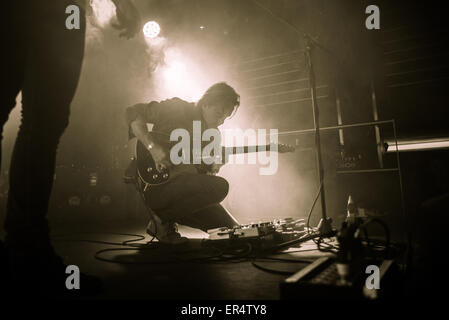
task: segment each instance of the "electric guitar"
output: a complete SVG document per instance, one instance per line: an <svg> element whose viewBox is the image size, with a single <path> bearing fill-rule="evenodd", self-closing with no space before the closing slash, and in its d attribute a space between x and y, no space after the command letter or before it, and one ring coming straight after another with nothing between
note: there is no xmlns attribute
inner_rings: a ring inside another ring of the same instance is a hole
<svg viewBox="0 0 449 320"><path fill-rule="evenodd" d="M131 152L131 158L136 161L137 173L139 178L147 185L159 185L168 182L168 181L181 173L204 174L208 173L208 169L209 165L203 163L199 164L194 164L191 160L191 164L182 164L176 165L170 168L165 168L161 170L157 170L155 162L149 150L136 138L132 138L128 144ZM248 153L266 151L276 151L280 153L292 152L296 150L293 146L282 144L267 144L269 145L264 145L237 147L221 147L222 163L226 163L225 155ZM170 153L170 144L166 143L167 147L167 157ZM203 160L208 157L202 157L201 159Z"/></svg>

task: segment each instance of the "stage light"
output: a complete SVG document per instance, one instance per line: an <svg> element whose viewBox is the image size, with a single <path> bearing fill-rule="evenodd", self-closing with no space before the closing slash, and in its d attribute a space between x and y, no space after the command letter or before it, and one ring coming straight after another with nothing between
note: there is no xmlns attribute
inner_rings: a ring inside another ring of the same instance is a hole
<svg viewBox="0 0 449 320"><path fill-rule="evenodd" d="M94 172L93 172L89 174L89 185L92 187L97 186L98 178L98 173Z"/></svg>
<svg viewBox="0 0 449 320"><path fill-rule="evenodd" d="M449 148L449 138L442 138L438 139L427 139L405 140L398 140L396 149L396 142L393 140L388 140L384 141L385 152L390 153L398 151L400 152L411 151L422 151L434 149L442 149Z"/></svg>
<svg viewBox="0 0 449 320"><path fill-rule="evenodd" d="M159 34L161 29L158 23L154 21L150 21L146 23L143 28L143 32L146 38L156 38Z"/></svg>
<svg viewBox="0 0 449 320"><path fill-rule="evenodd" d="M110 205L112 201L112 198L108 195L102 195L99 200L100 205L107 206L105 205Z"/></svg>
<svg viewBox="0 0 449 320"><path fill-rule="evenodd" d="M69 206L80 206L81 202L81 198L77 196L71 196L70 198L69 196L68 202Z"/></svg>

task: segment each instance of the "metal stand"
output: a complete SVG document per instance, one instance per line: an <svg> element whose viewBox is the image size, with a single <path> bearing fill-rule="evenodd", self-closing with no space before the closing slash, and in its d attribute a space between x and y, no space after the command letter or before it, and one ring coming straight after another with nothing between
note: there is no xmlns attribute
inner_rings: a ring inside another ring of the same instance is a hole
<svg viewBox="0 0 449 320"><path fill-rule="evenodd" d="M309 70L309 80L311 95L314 116L315 134L315 139L316 155L319 178L322 213L322 217L318 225L318 234L313 233L314 237L309 236L293 240L291 244L303 242L311 239L311 238L332 236L334 232L332 228L332 220L326 216L326 210L324 184L324 173L322 161L319 123L319 111L317 103L316 92L315 75L313 67L312 50L314 47L318 47L323 51L335 58L334 53L319 43L309 35L290 23L286 20L278 16L255 0L252 0L253 3L268 13L274 18L288 26L290 28L296 33L305 38L306 42L306 48L305 52L307 65Z"/></svg>
<svg viewBox="0 0 449 320"><path fill-rule="evenodd" d="M320 189L320 197L321 201L322 217L318 225L318 231L321 236L328 236L332 234L332 219L328 217L327 218L324 185L324 170L322 160L321 144L320 135L319 112L316 95L316 86L315 75L313 66L312 51L316 42L309 35L305 34L304 36L306 40L306 48L305 53L309 74L309 85L311 94L311 98L313 110L315 134L315 147L319 181Z"/></svg>
<svg viewBox="0 0 449 320"><path fill-rule="evenodd" d="M334 236L336 232L332 227L332 218L327 217L324 187L324 171L322 159L319 118L319 111L316 94L316 83L312 55L312 51L315 46L322 48L327 52L330 52L320 45L307 34L303 34L306 41L305 55L309 76L309 85L310 89L314 120L315 145L316 157L320 189L319 190L319 194L321 201L322 217L317 227L317 232L308 233L300 238L276 245L275 247L269 248L269 250L277 250L284 249L296 244L305 242L313 239Z"/></svg>

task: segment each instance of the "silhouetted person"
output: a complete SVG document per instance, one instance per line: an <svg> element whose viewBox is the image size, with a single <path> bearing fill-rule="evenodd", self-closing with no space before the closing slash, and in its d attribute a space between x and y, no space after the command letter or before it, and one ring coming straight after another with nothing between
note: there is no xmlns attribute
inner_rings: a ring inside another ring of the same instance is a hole
<svg viewBox="0 0 449 320"><path fill-rule="evenodd" d="M69 122L70 105L77 87L84 53L85 31L85 1L61 0L16 0L3 2L2 19L7 27L3 40L4 88L0 112L1 130L15 104L18 93L22 91L22 119L12 156L10 170L10 183L5 224L6 235L5 244L8 254L13 287L25 293L29 290L47 291L51 294L65 288L65 267L51 245L49 228L46 216L54 176L56 152L60 138ZM134 6L127 0L113 0L117 8L118 28L123 30L122 35L130 37L138 31L140 23L139 16ZM80 5L80 29L66 29L67 16L66 7L75 4Z"/></svg>

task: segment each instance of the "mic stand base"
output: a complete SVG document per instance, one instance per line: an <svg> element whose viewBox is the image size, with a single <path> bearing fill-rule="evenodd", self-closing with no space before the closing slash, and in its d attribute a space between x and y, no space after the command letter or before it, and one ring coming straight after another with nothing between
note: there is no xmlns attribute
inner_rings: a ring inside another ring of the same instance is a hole
<svg viewBox="0 0 449 320"><path fill-rule="evenodd" d="M317 227L319 234L324 237L328 236L332 236L335 232L332 227L332 219L328 217L327 217L324 219L322 218L319 223Z"/></svg>

